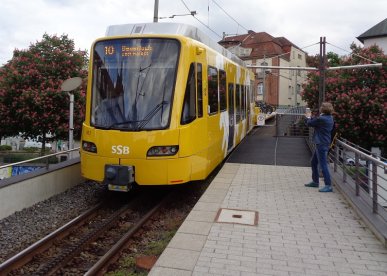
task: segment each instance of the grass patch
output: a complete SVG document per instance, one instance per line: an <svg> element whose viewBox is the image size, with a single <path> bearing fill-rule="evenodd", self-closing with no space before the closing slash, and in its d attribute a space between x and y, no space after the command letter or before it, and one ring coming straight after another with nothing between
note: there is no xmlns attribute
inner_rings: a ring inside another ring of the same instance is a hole
<svg viewBox="0 0 387 276"><path fill-rule="evenodd" d="M136 267L135 258L131 256L126 258L121 258L118 269L111 272L106 273L105 275L112 276L145 276L149 273L142 271L136 271Z"/></svg>
<svg viewBox="0 0 387 276"><path fill-rule="evenodd" d="M155 255L157 256L161 254L168 244L175 234L177 230L176 228L176 230L172 230L161 233L161 236L159 240L154 240L149 243L145 248L144 253L144 255Z"/></svg>
<svg viewBox="0 0 387 276"><path fill-rule="evenodd" d="M148 271L141 270L136 267L136 256L160 256L177 231L184 219L184 216L176 210L169 210L168 215L164 215L160 220L145 227L148 230L142 234L137 241L130 245L127 251L123 254L122 254L118 264L116 264L112 271L109 272L105 275L114 276L144 276L148 274Z"/></svg>

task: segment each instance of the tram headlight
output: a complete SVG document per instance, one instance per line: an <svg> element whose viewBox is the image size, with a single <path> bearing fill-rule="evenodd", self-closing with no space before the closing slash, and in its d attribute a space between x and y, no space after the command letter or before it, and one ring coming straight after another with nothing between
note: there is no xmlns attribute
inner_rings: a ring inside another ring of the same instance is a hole
<svg viewBox="0 0 387 276"><path fill-rule="evenodd" d="M156 146L152 147L148 150L147 155L148 157L157 156L171 156L177 154L179 147L178 145L173 145L175 146Z"/></svg>
<svg viewBox="0 0 387 276"><path fill-rule="evenodd" d="M91 142L86 141L82 141L82 148L83 150L88 152L97 153L97 148L95 144Z"/></svg>

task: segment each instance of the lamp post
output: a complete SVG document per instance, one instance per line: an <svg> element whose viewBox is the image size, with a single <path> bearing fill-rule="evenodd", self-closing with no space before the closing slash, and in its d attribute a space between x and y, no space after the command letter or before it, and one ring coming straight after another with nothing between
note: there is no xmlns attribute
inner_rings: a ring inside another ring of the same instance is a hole
<svg viewBox="0 0 387 276"><path fill-rule="evenodd" d="M74 128L73 124L74 98L74 94L70 92L76 89L80 86L82 82L82 78L78 77L73 77L75 78L70 78L64 81L61 86L61 91L67 92L70 98L69 115L69 150L74 148L73 141L73 134Z"/></svg>
<svg viewBox="0 0 387 276"><path fill-rule="evenodd" d="M264 103L266 103L265 97L267 97L266 92L266 76L269 72L270 74L270 70L266 68L262 68L263 79L262 86L262 98ZM266 55L264 55L264 61L260 64L263 66L268 66L268 63L266 61Z"/></svg>

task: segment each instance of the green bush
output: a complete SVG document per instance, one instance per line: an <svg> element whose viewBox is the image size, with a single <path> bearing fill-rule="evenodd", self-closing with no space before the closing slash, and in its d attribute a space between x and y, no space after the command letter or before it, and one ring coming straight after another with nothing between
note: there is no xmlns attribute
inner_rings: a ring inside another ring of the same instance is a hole
<svg viewBox="0 0 387 276"><path fill-rule="evenodd" d="M35 147L27 147L22 149L26 152L38 152L42 149Z"/></svg>
<svg viewBox="0 0 387 276"><path fill-rule="evenodd" d="M36 155L32 154L10 154L12 153L4 155L4 163L14 163L30 159L37 157Z"/></svg>
<svg viewBox="0 0 387 276"><path fill-rule="evenodd" d="M14 163L23 161L39 157L40 155L37 153L21 153L17 154L9 153L10 154L6 154L5 153L3 162L6 163ZM50 156L52 157L48 157L48 160L49 164L54 164L58 163L58 158L55 156ZM44 164L47 162L47 158L43 158L32 162L30 163L39 164Z"/></svg>
<svg viewBox="0 0 387 276"><path fill-rule="evenodd" d="M12 150L12 147L8 145L0 145L0 151L8 151Z"/></svg>

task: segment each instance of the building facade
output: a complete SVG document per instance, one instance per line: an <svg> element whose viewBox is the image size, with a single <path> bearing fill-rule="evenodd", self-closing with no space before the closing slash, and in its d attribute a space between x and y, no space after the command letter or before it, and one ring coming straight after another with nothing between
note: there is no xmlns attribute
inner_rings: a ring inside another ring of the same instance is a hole
<svg viewBox="0 0 387 276"><path fill-rule="evenodd" d="M267 66L290 67L306 67L306 53L287 39L283 37L274 37L265 32L260 32L248 31L248 33L243 35L225 37L218 43L242 59L250 66ZM302 85L306 78L306 72L301 70L252 68L256 77L255 83L258 94L258 98L255 100L263 101L268 104L276 106L287 106L306 105L301 99L300 93Z"/></svg>
<svg viewBox="0 0 387 276"><path fill-rule="evenodd" d="M386 55L387 51L387 18L386 18L359 36L359 37L356 38L363 43L364 47L369 47L375 45L379 46L383 50Z"/></svg>

